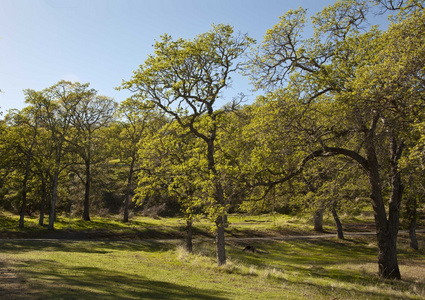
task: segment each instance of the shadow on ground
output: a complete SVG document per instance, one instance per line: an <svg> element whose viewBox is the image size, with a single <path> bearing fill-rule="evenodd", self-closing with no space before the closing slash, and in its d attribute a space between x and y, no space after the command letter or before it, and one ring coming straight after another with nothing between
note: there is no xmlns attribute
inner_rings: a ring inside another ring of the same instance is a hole
<svg viewBox="0 0 425 300"><path fill-rule="evenodd" d="M136 252L139 251L150 252L167 251L175 248L175 243L156 241L157 240L143 241L83 241L43 240L0 240L0 245L1 253L11 253L37 251L52 252L56 251L71 252L97 253L101 254L119 250L132 251Z"/></svg>
<svg viewBox="0 0 425 300"><path fill-rule="evenodd" d="M12 276L11 280L0 283L0 294L3 299L202 299L213 300L228 299L219 291L181 285L163 281L148 279L146 277L137 275L106 271L102 269L94 267L81 267L71 268L56 263L39 261L34 263L42 264L49 263L49 272L46 272L46 267L40 267L40 271L34 271L34 268L30 271L20 271L18 276ZM22 262L23 266L17 265L13 267L18 269L24 270L23 265L29 262Z"/></svg>

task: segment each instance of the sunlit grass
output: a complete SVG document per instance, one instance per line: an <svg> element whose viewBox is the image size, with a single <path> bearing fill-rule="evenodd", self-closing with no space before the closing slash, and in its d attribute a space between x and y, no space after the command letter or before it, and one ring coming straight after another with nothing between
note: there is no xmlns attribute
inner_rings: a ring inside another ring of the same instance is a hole
<svg viewBox="0 0 425 300"><path fill-rule="evenodd" d="M1 241L0 267L2 276L5 272L11 276L0 284L0 293L13 299L23 295L27 298L64 299L240 299L361 299L422 299L425 295L425 275L422 271L425 266L424 254L410 252L401 246L400 261L403 278L400 282L380 280L377 275L376 250L366 237L360 240L342 241L327 239L320 241L290 241L257 243L255 247L270 252L265 254L243 252L240 244L232 243L227 246L229 259L224 267L216 267L213 242L207 241L195 242L195 253L190 254L177 242L139 241L135 242L41 241Z"/></svg>
<svg viewBox="0 0 425 300"><path fill-rule="evenodd" d="M312 226L308 217L277 215L248 216L232 214L229 218L228 239L226 250L228 258L227 264L219 268L216 264L214 239L206 237L213 222L203 218L195 223L196 233L193 254L188 254L181 245L184 234L185 221L180 218L152 218L136 216L128 223L122 223L119 216L105 218L93 217L91 222L85 222L78 218L71 218L71 229L67 229L70 221L65 215L57 218L55 234L87 232L96 232L97 241L21 240L0 240L0 295L6 299L234 299L422 299L425 295L425 252L412 250L408 246L407 236L399 236L399 260L403 281L381 281L377 275L377 248L374 236L352 237L342 241L334 238L321 239L270 241L245 239L255 234L262 236L293 233L300 234L311 234ZM0 223L3 232L26 233L29 237L50 232L45 227L39 228L37 217L26 218L25 229L17 229L18 217L7 213L0 213ZM141 239L130 239L119 241L99 240L100 232L115 233L122 237L129 233L132 238L136 232L142 234ZM370 216L343 216L347 222L370 222ZM241 250L248 244L255 246L262 253L249 253ZM425 234L418 234L421 249L425 248ZM157 240L163 236L172 238Z"/></svg>
<svg viewBox="0 0 425 300"><path fill-rule="evenodd" d="M122 215L111 215L107 217L91 216L91 222L84 221L81 217L73 216L70 220L68 215L58 215L55 221L55 230L72 229L78 230L97 229L120 229L142 227L174 227L179 226L183 227L187 224L184 219L179 217L171 218L154 218L137 215L133 216L128 223L122 222ZM290 230L302 232L309 232L313 231L313 227L312 216L307 214L299 215L265 214L252 216L244 214L233 214L228 216L229 229L242 230L247 229L257 231L280 230ZM11 230L17 228L19 219L18 215L7 212L0 212L0 228ZM355 216L347 214L340 216L343 225L347 223L368 223L373 222L373 215L365 211L364 213ZM34 229L39 228L37 215L30 216L25 216L25 228L29 229ZM206 218L198 218L193 225L202 229L209 229L214 223L210 220ZM334 221L330 215L325 215L324 222L324 226L325 230L335 230ZM48 215L45 215L45 222L46 226L48 222Z"/></svg>

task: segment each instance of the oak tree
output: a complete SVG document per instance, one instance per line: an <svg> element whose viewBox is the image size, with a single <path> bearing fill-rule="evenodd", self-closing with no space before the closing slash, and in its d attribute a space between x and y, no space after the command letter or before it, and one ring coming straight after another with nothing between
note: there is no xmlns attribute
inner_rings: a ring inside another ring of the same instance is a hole
<svg viewBox="0 0 425 300"><path fill-rule="evenodd" d="M224 231L225 198L216 163L216 140L218 128L217 119L221 111L216 109L217 103L225 89L229 87L232 74L240 69L240 58L253 41L245 35L234 34L232 26L226 25L214 25L210 31L200 35L191 40L178 39L174 40L167 34L154 44L154 54L149 56L136 72L131 79L122 83L122 88L130 89L136 97L143 98L160 109L194 135L205 143L205 151L210 190L209 197L215 209L215 220L217 231L216 239L217 249L217 265L223 265L226 261Z"/></svg>
<svg viewBox="0 0 425 300"><path fill-rule="evenodd" d="M308 162L320 157L344 156L353 160L362 168L369 181L370 195L375 216L375 222L379 252L378 258L379 274L385 278L400 278L396 247L403 187L399 164L409 128L423 106L424 41L421 37L425 28L423 11L416 11L390 26L385 33L374 27L364 31L365 18L370 7L366 1L337 2L311 18L315 34L308 39L301 34L306 24L306 11L302 8L287 13L274 28L268 31L263 42L252 59L251 74L254 83L260 88L278 89L282 92L268 95L285 110L295 107L299 117L299 126L293 126L294 132L307 133L306 140L309 146L298 152L298 167L289 172L281 172L280 178L269 182L280 183L297 174ZM318 114L328 115L333 121L313 126L307 124ZM391 187L391 192L387 194L384 188L384 181Z"/></svg>
<svg viewBox="0 0 425 300"><path fill-rule="evenodd" d="M113 121L118 104L110 97L96 95L96 90L89 90L91 91L76 104L72 118L73 136L71 140L72 151L76 153L82 161L84 169L81 175L79 175L83 182L85 190L84 195L84 203L83 220L90 221L90 201L92 177L92 169L95 164L102 160L100 153L104 147L102 140L105 140L101 134L98 134L102 128L106 127Z"/></svg>

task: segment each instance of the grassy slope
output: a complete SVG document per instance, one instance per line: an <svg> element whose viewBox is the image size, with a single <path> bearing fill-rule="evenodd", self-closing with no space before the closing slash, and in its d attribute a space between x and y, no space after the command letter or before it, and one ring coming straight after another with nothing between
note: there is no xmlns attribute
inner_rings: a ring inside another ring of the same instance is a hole
<svg viewBox="0 0 425 300"><path fill-rule="evenodd" d="M373 236L351 238L341 242L333 238L321 240L291 240L278 242L256 241L253 246L269 253L247 253L240 250L247 243L243 240L230 240L227 247L229 262L225 267L219 268L215 266L213 241L209 240L195 242L196 255L188 255L179 245L180 241L80 241L24 241L8 240L0 241L0 298L9 299L41 298L46 299L250 299L421 299L425 297L425 262L424 253L410 250L404 236L400 236L399 257L403 281L381 281L376 275L377 270L376 259L377 251ZM230 230L241 236L255 232L278 235L283 229L303 235L307 225L303 220L280 216L276 218L233 217L230 221L234 224ZM184 226L178 219L164 219L158 220L139 218L128 225L109 219L95 219L89 228L85 223L73 220L73 231L88 230L93 226L97 231L106 229L119 232L143 231L141 227L150 228L154 233L163 231L172 234L177 232ZM15 217L1 215L3 231L22 233L11 224ZM39 229L28 224L25 234L40 234ZM66 233L67 222L58 222L58 232ZM210 223L204 222L199 226L202 232L209 227ZM425 247L425 234L420 234L421 249Z"/></svg>

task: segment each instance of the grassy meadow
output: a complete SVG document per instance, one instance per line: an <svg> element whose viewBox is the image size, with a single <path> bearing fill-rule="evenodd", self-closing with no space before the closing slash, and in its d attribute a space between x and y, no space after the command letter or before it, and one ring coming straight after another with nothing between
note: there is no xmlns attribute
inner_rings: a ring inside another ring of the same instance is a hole
<svg viewBox="0 0 425 300"><path fill-rule="evenodd" d="M403 280L380 280L377 275L377 249L374 235L358 236L347 235L344 241L331 237L270 240L266 236L283 238L287 234L300 237L312 234L309 219L284 216L231 216L227 244L228 264L222 267L216 267L214 239L209 229L212 225L206 220L196 223L194 254L188 254L182 246L184 222L176 218L155 219L136 216L128 225L120 222L118 218L97 218L88 223L73 218L69 229L68 218L58 218L56 230L53 234L37 226L37 218L29 218L24 229L18 230L16 216L3 213L0 217L2 239L0 243L0 299L7 299L425 299L425 233L418 233L421 250L415 251L408 247L407 235L401 234L399 240L399 261ZM357 228L366 228L370 221L369 217L364 216L360 219L345 218L344 223L363 222ZM249 253L241 250L248 244L255 246L262 253ZM324 230L333 232L332 224L328 219ZM68 238L57 239L60 235ZM114 236L105 234L114 232Z"/></svg>

